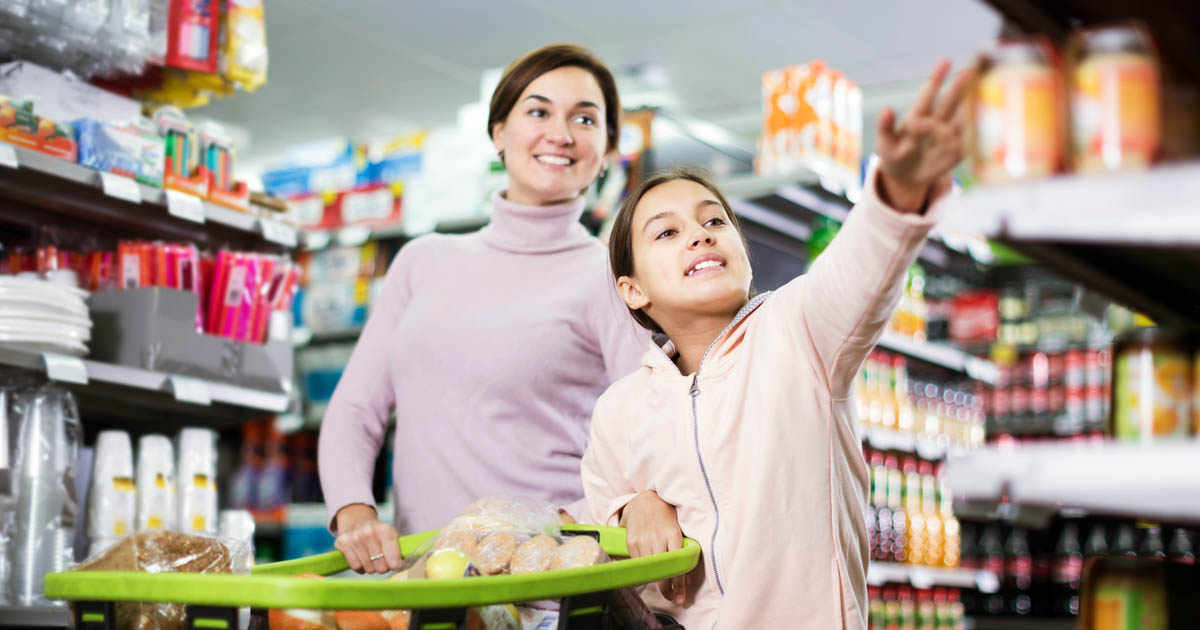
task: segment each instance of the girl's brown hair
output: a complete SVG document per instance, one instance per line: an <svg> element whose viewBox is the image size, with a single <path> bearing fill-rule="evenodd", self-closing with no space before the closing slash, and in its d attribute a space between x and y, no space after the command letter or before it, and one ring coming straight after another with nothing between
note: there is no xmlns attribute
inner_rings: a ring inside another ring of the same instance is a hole
<svg viewBox="0 0 1200 630"><path fill-rule="evenodd" d="M491 138L496 124L504 122L512 111L524 90L536 79L547 72L566 66L578 67L589 72L595 79L602 93L604 101L607 142L607 152L615 151L618 143L621 110L615 80L605 65L587 50L577 45L563 43L547 45L527 53L510 64L505 70L492 96L487 124L487 137Z"/></svg>
<svg viewBox="0 0 1200 630"><path fill-rule="evenodd" d="M632 193L625 198L614 220L609 239L610 264L614 281L624 276L632 276L635 272L633 249L633 219L635 211L644 196L651 190L659 186L675 180L687 180L705 187L720 202L726 213L730 224L737 232L746 248L745 238L737 218L725 196L712 181L708 173L700 168L683 166L673 168L656 174L647 179ZM630 309L631 315L639 324L652 332L663 333L661 327L641 309L636 310Z"/></svg>

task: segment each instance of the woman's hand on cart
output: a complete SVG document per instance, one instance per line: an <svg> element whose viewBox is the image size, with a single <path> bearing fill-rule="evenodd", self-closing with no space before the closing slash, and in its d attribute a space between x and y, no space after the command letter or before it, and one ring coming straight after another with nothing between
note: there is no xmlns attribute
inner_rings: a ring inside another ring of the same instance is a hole
<svg viewBox="0 0 1200 630"><path fill-rule="evenodd" d="M385 573L399 569L402 563L402 557L398 542L399 533L392 525L380 521L374 508L364 504L353 504L342 508L336 515L338 536L335 541L335 548L344 554L351 569L360 573Z"/></svg>
<svg viewBox="0 0 1200 630"><path fill-rule="evenodd" d="M621 523L626 529L627 546L632 558L636 558L679 549L683 546L683 537L679 524L675 506L663 501L655 491L643 491L634 497L622 510ZM686 599L687 583L685 574L660 581L659 586L664 597L682 606Z"/></svg>

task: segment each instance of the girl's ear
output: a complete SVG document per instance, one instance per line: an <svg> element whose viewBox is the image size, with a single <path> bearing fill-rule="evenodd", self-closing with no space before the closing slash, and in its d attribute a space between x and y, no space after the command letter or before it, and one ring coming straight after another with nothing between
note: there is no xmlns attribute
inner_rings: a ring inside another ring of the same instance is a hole
<svg viewBox="0 0 1200 630"><path fill-rule="evenodd" d="M642 309L649 305L650 301L648 297L642 291L633 278L629 276L621 276L617 281L617 285L618 291L626 304L631 310L637 310Z"/></svg>

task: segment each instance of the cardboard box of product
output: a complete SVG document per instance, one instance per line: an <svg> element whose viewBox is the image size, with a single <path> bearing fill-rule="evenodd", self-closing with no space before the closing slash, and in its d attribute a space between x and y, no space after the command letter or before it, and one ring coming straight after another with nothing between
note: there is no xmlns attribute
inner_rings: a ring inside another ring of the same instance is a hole
<svg viewBox="0 0 1200 630"><path fill-rule="evenodd" d="M26 61L18 61L0 65L0 94L7 94L13 97L33 102L39 115L65 123L86 117L119 124L134 121L141 115L141 104L137 101L94 86L73 76L59 73Z"/></svg>
<svg viewBox="0 0 1200 630"><path fill-rule="evenodd" d="M74 122L78 133L79 163L90 168L130 177L144 184L162 187L165 157L165 146L163 138L152 131L133 124L117 126L93 119L85 118Z"/></svg>
<svg viewBox="0 0 1200 630"><path fill-rule="evenodd" d="M77 158L77 148L72 127L59 124L48 118L35 115L32 102L14 100L0 94L0 139L16 145L74 162Z"/></svg>

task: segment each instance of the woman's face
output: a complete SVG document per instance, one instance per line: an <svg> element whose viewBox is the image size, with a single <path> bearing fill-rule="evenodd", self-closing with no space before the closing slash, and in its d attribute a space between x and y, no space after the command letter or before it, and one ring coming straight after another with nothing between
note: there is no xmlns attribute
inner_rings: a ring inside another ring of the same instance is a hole
<svg viewBox="0 0 1200 630"><path fill-rule="evenodd" d="M752 278L751 267L741 234L731 223L723 205L706 187L687 179L677 179L657 186L646 193L635 208L631 233L635 274L618 279L618 289L631 309L644 309L647 314L666 329L668 323L692 316L733 316L746 302Z"/></svg>
<svg viewBox="0 0 1200 630"><path fill-rule="evenodd" d="M494 125L492 136L496 149L504 153L504 163L509 175L508 201L526 205L548 205L574 199L594 181L604 161L607 138L604 98L599 85L591 73L579 67L567 66L543 74L529 84L504 122Z"/></svg>

